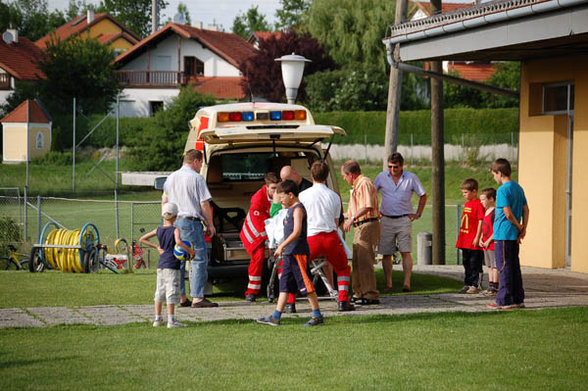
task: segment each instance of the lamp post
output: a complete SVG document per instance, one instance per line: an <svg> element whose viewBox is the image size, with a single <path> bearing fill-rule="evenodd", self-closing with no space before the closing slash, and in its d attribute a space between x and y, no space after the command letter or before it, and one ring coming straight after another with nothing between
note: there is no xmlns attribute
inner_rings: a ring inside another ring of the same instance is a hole
<svg viewBox="0 0 588 391"><path fill-rule="evenodd" d="M285 87L288 104L295 104L295 102L300 84L303 76L305 62L310 62L312 61L302 56L293 53L290 55L285 55L280 58L275 59L275 61L281 62L281 66L283 81Z"/></svg>

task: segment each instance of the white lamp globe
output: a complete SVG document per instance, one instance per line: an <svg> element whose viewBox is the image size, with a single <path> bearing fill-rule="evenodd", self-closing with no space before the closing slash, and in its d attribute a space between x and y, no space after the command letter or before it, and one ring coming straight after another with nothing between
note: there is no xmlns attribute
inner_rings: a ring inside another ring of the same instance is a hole
<svg viewBox="0 0 588 391"><path fill-rule="evenodd" d="M275 59L275 61L281 62L281 66L283 81L286 91L287 100L289 104L294 104L302 78L304 70L304 66L306 62L310 62L312 61L302 56L293 53L290 55L285 55L280 58Z"/></svg>

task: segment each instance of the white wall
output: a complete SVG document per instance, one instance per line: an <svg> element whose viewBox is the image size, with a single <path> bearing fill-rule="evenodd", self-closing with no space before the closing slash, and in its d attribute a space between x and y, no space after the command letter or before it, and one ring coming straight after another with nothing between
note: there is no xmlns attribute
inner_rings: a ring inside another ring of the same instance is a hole
<svg viewBox="0 0 588 391"><path fill-rule="evenodd" d="M179 93L179 89L131 89L123 89L120 101L120 117L150 117L152 114L150 110L150 101L164 101L164 109L173 98L177 97Z"/></svg>
<svg viewBox="0 0 588 391"><path fill-rule="evenodd" d="M183 57L188 56L193 56L204 62L204 76L240 76L239 70L209 49L205 48L196 40L181 38L180 71L183 71ZM165 56L169 57L170 71L178 71L178 65L177 35L174 35L161 42L154 48L150 52L150 70L164 70L157 67L157 56ZM122 67L121 70L146 70L146 54L144 53Z"/></svg>

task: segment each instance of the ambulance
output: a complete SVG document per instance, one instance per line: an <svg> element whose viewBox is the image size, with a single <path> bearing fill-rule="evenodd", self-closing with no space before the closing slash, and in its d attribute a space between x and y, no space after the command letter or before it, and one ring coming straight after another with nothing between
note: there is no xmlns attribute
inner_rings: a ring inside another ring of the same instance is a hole
<svg viewBox="0 0 588 391"><path fill-rule="evenodd" d="M265 174L272 171L278 175L282 166L291 165L303 177L311 181L310 168L315 161L322 160L328 164L331 172L327 180L327 186L339 194L338 184L334 172L339 167L334 167L329 154L330 145L336 137L346 137L345 131L341 127L315 124L309 109L299 105L272 103L243 103L218 105L201 108L190 122L190 130L184 150L197 149L203 152L203 163L200 173L205 179L212 197L213 218L217 235L207 240L209 252L209 278L214 281L237 275L246 276L250 259L239 237L240 232L249 207L252 195L263 186Z"/></svg>

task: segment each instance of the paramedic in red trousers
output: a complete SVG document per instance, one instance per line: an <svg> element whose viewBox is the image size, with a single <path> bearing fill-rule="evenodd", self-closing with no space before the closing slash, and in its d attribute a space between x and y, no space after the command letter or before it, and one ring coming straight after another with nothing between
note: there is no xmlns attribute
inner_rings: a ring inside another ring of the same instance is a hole
<svg viewBox="0 0 588 391"><path fill-rule="evenodd" d="M245 295L246 301L254 302L261 288L262 280L262 271L265 258L265 242L267 238L265 231L265 220L270 218L270 210L273 196L279 183L279 179L275 173L269 171L264 178L265 185L252 196L250 208L244 223L240 236L246 250L251 257L251 259L248 271L249 281Z"/></svg>
<svg viewBox="0 0 588 391"><path fill-rule="evenodd" d="M307 239L310 249L310 255L308 259L310 261L320 256L324 256L333 267L337 275L338 291L338 311L355 311L354 305L349 303L349 287L351 270L348 263L347 256L341 244L337 230L341 209L341 200L338 194L325 185L329 172L329 168L325 162L317 161L311 166L312 187L300 193L299 198L307 211Z"/></svg>

